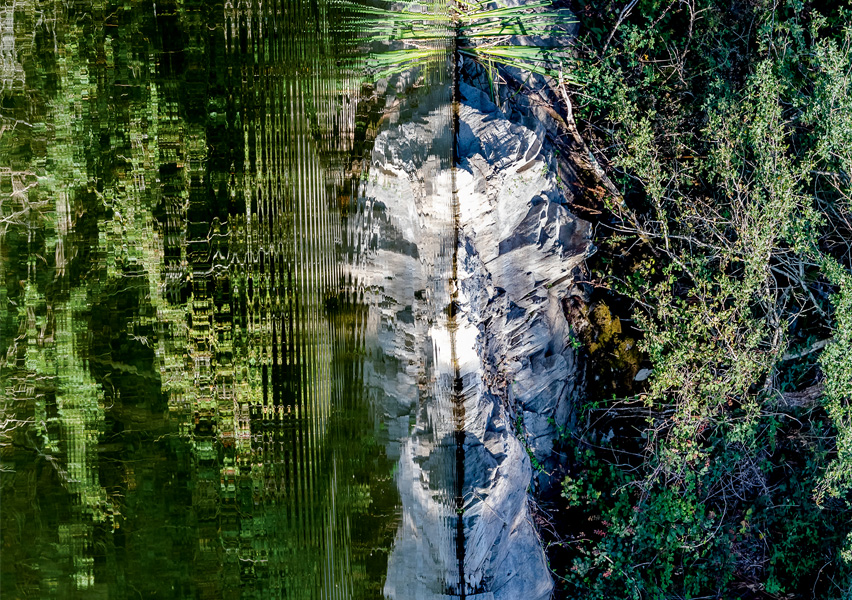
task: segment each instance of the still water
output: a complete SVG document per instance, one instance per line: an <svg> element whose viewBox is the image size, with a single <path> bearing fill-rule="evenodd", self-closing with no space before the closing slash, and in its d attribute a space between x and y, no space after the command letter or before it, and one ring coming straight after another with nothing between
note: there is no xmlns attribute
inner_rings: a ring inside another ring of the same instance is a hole
<svg viewBox="0 0 852 600"><path fill-rule="evenodd" d="M23 0L0 9L0 329L2 504L0 595L6 598L137 598L356 599L458 594L457 435L450 301L453 257L452 103L447 53L436 52L423 77L402 70L376 81L367 56L383 43L359 28L358 5L332 0ZM404 153L404 171L384 167L387 156ZM450 40L435 37L433 49L450 48Z"/></svg>

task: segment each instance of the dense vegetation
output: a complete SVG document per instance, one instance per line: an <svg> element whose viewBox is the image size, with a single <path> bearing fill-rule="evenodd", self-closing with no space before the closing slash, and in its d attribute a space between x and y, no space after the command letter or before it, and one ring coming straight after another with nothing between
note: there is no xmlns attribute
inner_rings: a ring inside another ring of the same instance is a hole
<svg viewBox="0 0 852 600"><path fill-rule="evenodd" d="M591 263L595 289L590 304L576 308L592 325L579 333L591 357L589 398L577 433L564 442L574 461L562 487L571 530L561 542L567 563L558 568L568 598L849 598L852 567L852 408L852 57L849 8L799 1L734 0L595 0L573 6L581 21L578 52L585 81L574 89L574 110L580 132L619 193L605 198L587 198L589 213L596 214L599 251Z"/></svg>

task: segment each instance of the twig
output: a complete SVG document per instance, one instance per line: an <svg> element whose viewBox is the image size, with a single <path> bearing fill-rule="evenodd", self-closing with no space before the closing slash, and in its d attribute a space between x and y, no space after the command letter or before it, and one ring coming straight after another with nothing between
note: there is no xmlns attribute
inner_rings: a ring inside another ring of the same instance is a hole
<svg viewBox="0 0 852 600"><path fill-rule="evenodd" d="M608 47L616 31L620 25L629 15L632 10L635 6L639 0L631 0L631 2L627 5L622 10L616 23L609 35L609 36L601 52L601 56L605 55Z"/></svg>

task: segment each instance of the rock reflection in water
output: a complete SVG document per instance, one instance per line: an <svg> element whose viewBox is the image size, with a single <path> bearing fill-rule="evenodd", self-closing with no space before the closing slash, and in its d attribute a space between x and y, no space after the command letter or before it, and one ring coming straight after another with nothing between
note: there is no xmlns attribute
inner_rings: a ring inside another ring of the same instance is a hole
<svg viewBox="0 0 852 600"><path fill-rule="evenodd" d="M391 554L384 592L389 598L408 599L440 598L459 589L459 567L456 546L456 427L452 389L454 377L449 330L450 281L455 237L452 207L452 140L450 90L446 84L417 99L419 108L378 135L372 154L370 177L355 213L349 218L348 233L353 259L349 267L353 284L361 290L369 314L364 378L388 427L388 456L398 460L396 479L402 506L402 517Z"/></svg>

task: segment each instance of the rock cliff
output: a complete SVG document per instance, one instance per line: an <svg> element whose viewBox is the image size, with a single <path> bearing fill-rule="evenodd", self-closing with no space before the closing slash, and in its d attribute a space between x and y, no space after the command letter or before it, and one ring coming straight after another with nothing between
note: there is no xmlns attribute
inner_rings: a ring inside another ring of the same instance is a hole
<svg viewBox="0 0 852 600"><path fill-rule="evenodd" d="M458 166L456 172L460 230L458 254L459 327L475 331L463 351L475 357L462 373L465 383L465 577L469 591L491 591L495 598L548 598L552 585L542 549L530 518L527 499L532 473L530 458L543 471L553 466L552 443L558 427L567 425L575 395L575 359L569 327L561 310L561 301L574 281L574 270L581 265L589 245L590 226L568 212L542 133L510 122L480 90L462 84Z"/></svg>
<svg viewBox="0 0 852 600"><path fill-rule="evenodd" d="M553 466L552 443L558 427L568 424L575 392L575 357L561 303L589 247L590 226L568 211L544 133L510 121L481 91L462 84L456 169L449 163L449 107L421 114L378 135L372 155L371 178L350 228L351 280L358 281L370 313L372 351L365 364L377 404L389 429L388 452L400 458L396 477L404 512L389 563L385 595L399 600L457 597L463 589L466 597L537 600L549 598L553 585L529 509L528 494L535 471ZM463 547L456 546L457 532L463 531Z"/></svg>

